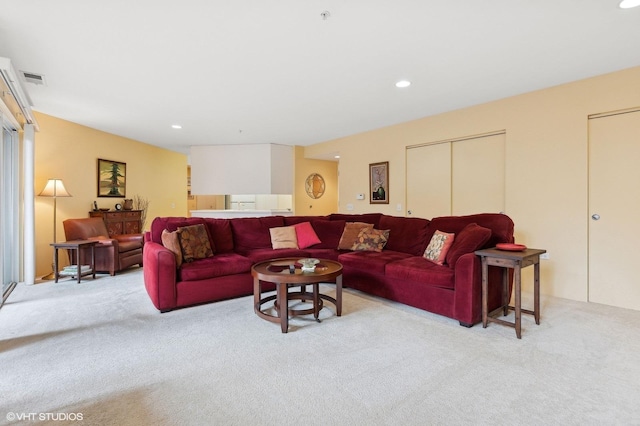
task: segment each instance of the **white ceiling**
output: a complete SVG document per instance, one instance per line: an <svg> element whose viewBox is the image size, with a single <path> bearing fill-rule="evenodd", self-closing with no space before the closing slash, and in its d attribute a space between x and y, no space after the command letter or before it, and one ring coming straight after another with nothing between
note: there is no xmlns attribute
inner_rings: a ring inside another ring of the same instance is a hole
<svg viewBox="0 0 640 426"><path fill-rule="evenodd" d="M44 74L47 86L25 84L38 111L101 130L188 154L190 145L257 143L307 145L617 70L640 65L640 8L624 10L618 7L619 0L205 0L56 0L0 0L0 56L9 57L18 70ZM408 89L398 89L393 85L400 78L414 82ZM174 122L183 125L182 131L170 128ZM325 21L321 15L325 10L331 14Z"/></svg>

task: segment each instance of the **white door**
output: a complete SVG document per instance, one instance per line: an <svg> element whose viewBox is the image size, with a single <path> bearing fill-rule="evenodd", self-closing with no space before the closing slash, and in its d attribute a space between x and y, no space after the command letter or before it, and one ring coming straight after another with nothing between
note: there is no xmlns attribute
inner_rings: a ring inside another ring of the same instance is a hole
<svg viewBox="0 0 640 426"><path fill-rule="evenodd" d="M589 119L589 216L589 269L588 300L592 302L640 310L640 278L638 274L638 243L640 239L640 111L635 111Z"/></svg>

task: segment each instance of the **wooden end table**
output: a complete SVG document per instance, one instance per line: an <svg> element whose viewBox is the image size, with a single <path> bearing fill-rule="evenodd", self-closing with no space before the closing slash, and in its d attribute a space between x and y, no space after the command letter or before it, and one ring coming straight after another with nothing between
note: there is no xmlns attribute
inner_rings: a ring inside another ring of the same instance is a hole
<svg viewBox="0 0 640 426"><path fill-rule="evenodd" d="M73 240L69 241L52 243L50 244L54 249L54 272L55 282L58 282L60 274L58 268L58 249L66 249L76 253L76 264L78 268L77 274L77 282L81 283L81 277L87 275L92 275L92 278L95 279L95 246L99 242L94 240ZM91 247L90 269L82 273L82 265L80 265L80 249L84 247Z"/></svg>
<svg viewBox="0 0 640 426"><path fill-rule="evenodd" d="M254 278L254 311L259 317L271 322L280 323L282 333L288 333L288 317L298 315L313 314L315 319L319 322L318 315L323 305L322 301L326 300L334 304L336 308L336 315L341 317L342 303L342 265L336 261L321 259L314 272L302 271L299 267L290 272L289 265L296 265L298 258L285 258L265 261L258 263L252 267L251 273ZM299 310L289 309L287 302L292 299L313 300L313 308L309 310ZM336 299L319 293L319 283L332 283L336 283ZM276 294L262 298L262 281L276 284ZM274 306L279 316L272 315L262 310L262 305L270 301L274 301ZM300 292L289 292L288 287L299 284L301 288ZM309 294L305 289L305 285L312 285L314 291Z"/></svg>
<svg viewBox="0 0 640 426"><path fill-rule="evenodd" d="M540 324L540 273L539 269L540 255L547 252L546 250L528 248L522 251L508 251L491 248L475 251L475 254L481 257L482 265L482 316L483 328L487 327L488 322L494 322L515 328L517 338L521 339L521 313L534 315L536 324ZM496 266L504 268L502 281L503 289L503 296L502 305L499 309L503 309L503 315L507 316L509 308L515 311L515 322L513 323L497 318L490 317L488 310L488 266ZM534 311L521 309L521 269L530 265L534 265ZM514 270L514 284L515 298L513 307L509 306L508 271L509 267Z"/></svg>

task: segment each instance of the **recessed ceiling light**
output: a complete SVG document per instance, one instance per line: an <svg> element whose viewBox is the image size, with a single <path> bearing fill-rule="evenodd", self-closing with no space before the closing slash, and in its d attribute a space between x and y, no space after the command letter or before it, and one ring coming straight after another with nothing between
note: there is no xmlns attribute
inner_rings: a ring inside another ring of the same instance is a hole
<svg viewBox="0 0 640 426"><path fill-rule="evenodd" d="M401 88L405 88L410 86L411 84L411 82L407 80L401 80L395 83L396 87Z"/></svg>
<svg viewBox="0 0 640 426"><path fill-rule="evenodd" d="M339 159L340 157L340 155L335 155L334 157L335 159Z"/></svg>
<svg viewBox="0 0 640 426"><path fill-rule="evenodd" d="M182 126L178 124L173 124L171 127L174 129L182 129Z"/></svg>
<svg viewBox="0 0 640 426"><path fill-rule="evenodd" d="M626 9L635 7L640 6L640 0L622 0L619 5L620 8Z"/></svg>

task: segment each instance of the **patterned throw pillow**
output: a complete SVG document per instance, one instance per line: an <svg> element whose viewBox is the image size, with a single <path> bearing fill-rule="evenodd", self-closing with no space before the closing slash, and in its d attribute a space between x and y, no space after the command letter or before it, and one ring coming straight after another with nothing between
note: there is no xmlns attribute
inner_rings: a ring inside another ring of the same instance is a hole
<svg viewBox="0 0 640 426"><path fill-rule="evenodd" d="M381 230L369 228L363 228L359 233L355 242L351 248L354 251L370 251L381 252L388 241L390 230Z"/></svg>
<svg viewBox="0 0 640 426"><path fill-rule="evenodd" d="M184 262L191 262L198 259L208 258L213 256L213 252L209 240L208 234L204 224L200 224L178 228L177 231L182 252Z"/></svg>
<svg viewBox="0 0 640 426"><path fill-rule="evenodd" d="M338 245L338 249L345 250L351 250L360 232L364 228L373 229L373 224L366 223L362 222L346 222L343 232Z"/></svg>
<svg viewBox="0 0 640 426"><path fill-rule="evenodd" d="M297 239L296 230L294 226L286 226L284 227L277 227L268 229L270 232L272 248L275 249L280 249L291 248L298 249L298 244Z"/></svg>
<svg viewBox="0 0 640 426"><path fill-rule="evenodd" d="M181 266L183 260L181 248L177 231L171 232L165 229L162 232L161 239L164 247L165 247L174 253L176 262L177 269Z"/></svg>
<svg viewBox="0 0 640 426"><path fill-rule="evenodd" d="M439 265L443 265L446 255L454 240L454 233L446 233L436 230L430 241L430 242L425 251L423 257Z"/></svg>

